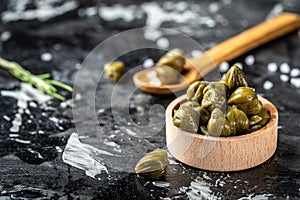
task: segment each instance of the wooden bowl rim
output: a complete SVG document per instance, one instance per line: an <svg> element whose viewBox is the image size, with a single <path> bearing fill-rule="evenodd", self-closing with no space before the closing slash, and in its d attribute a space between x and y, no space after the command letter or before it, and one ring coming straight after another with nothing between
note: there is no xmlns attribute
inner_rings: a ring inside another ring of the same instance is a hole
<svg viewBox="0 0 300 200"><path fill-rule="evenodd" d="M276 107L268 100L258 95L259 100L263 101L262 102L264 107L268 109L270 113L270 119L268 123L265 126L258 130L253 132L241 135L236 136L220 137L210 136L189 132L187 131L179 128L174 125L172 121L173 113L174 108L180 104L184 102L186 102L186 95L182 95L171 102L168 106L166 110L166 119L168 124L168 120L176 130L180 131L180 133L185 134L189 137L193 137L199 139L214 141L216 140L221 142L225 142L237 140L247 140L250 138L258 137L260 135L264 134L264 130L276 123L276 119L278 118L278 113Z"/></svg>

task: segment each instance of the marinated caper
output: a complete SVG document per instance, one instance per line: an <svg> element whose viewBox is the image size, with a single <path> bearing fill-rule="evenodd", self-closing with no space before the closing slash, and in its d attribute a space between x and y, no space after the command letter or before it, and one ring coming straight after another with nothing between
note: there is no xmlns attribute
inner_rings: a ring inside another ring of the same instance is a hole
<svg viewBox="0 0 300 200"><path fill-rule="evenodd" d="M232 130L232 134L234 135L237 133L242 133L248 130L249 128L249 121L247 116L243 111L239 110L236 106L232 106L232 108L227 112L226 116L230 124Z"/></svg>
<svg viewBox="0 0 300 200"><path fill-rule="evenodd" d="M258 124L262 119L263 118L258 115L254 115L249 118L250 126L252 126Z"/></svg>
<svg viewBox="0 0 300 200"><path fill-rule="evenodd" d="M226 101L226 93L227 87L224 83L218 82L212 82L208 84L207 85L203 90L203 98L201 104L203 107L208 108L211 110L212 110L217 107L218 108L222 108Z"/></svg>
<svg viewBox="0 0 300 200"><path fill-rule="evenodd" d="M226 118L225 117L220 108L216 108L212 111L210 120L208 121L207 128L209 135L214 136L229 136L231 133L231 129L230 124Z"/></svg>
<svg viewBox="0 0 300 200"><path fill-rule="evenodd" d="M208 124L207 123L210 118L210 113L207 109L202 106L201 107L197 101L188 101L181 104L181 106L185 105L183 106L188 106L194 109L194 111L196 111L200 117L200 123L204 124Z"/></svg>
<svg viewBox="0 0 300 200"><path fill-rule="evenodd" d="M260 112L259 111L258 116L259 116L263 119L259 122L258 123L259 125L264 126L268 123L270 119L270 115L268 110L266 108L262 108Z"/></svg>
<svg viewBox="0 0 300 200"><path fill-rule="evenodd" d="M246 86L246 87L248 86L244 72L237 66L235 65L228 70L225 76L224 82L225 81L229 89L232 91L238 88L239 87Z"/></svg>
<svg viewBox="0 0 300 200"><path fill-rule="evenodd" d="M208 82L202 81L197 81L195 82L188 87L190 88L188 88L186 93L188 101L189 100L201 102L202 101L203 93L203 89L206 87L207 83Z"/></svg>
<svg viewBox="0 0 300 200"><path fill-rule="evenodd" d="M173 49L168 52L163 56L160 58L157 64L158 66L165 65L166 65L173 68L179 72L182 72L184 68L185 58L184 59L184 54L183 50L176 48L177 49Z"/></svg>
<svg viewBox="0 0 300 200"><path fill-rule="evenodd" d="M158 67L157 67L155 71L156 71L157 76L159 79L161 83L161 84L166 85L176 83L178 80L178 75L179 73L173 68L166 65L162 65Z"/></svg>
<svg viewBox="0 0 300 200"><path fill-rule="evenodd" d="M248 115L255 115L259 113L260 112L262 108L262 104L259 100L253 88L245 87L239 87L232 93L227 103L230 105L236 105L238 108L239 109L243 111Z"/></svg>
<svg viewBox="0 0 300 200"><path fill-rule="evenodd" d="M116 62L110 62L105 64L104 67L104 71L107 76L113 81L116 82L120 79L124 72L124 63L119 61L114 61Z"/></svg>
<svg viewBox="0 0 300 200"><path fill-rule="evenodd" d="M148 178L158 178L162 176L165 173L169 163L167 153L165 150L156 150L149 153L148 153L139 160L135 167L135 172L139 175Z"/></svg>
<svg viewBox="0 0 300 200"><path fill-rule="evenodd" d="M178 110L177 109L174 113L173 120L174 125L184 130L195 133L197 132L199 124L199 115L192 107L184 105L181 105Z"/></svg>

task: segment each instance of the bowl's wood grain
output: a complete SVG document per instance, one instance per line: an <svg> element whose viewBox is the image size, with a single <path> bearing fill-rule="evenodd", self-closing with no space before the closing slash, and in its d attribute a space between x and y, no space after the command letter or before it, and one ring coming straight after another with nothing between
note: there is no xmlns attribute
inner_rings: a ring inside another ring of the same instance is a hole
<svg viewBox="0 0 300 200"><path fill-rule="evenodd" d="M167 147L171 154L178 160L190 166L201 169L213 171L235 171L242 170L254 167L263 163L269 159L273 155L276 150L277 144L278 113L276 107L269 101L261 97L259 97L263 104L270 112L271 118L267 125L257 131L247 134L238 136L226 137L214 137L191 133L180 129L173 125L172 117L174 108L177 108L179 104L184 102L187 96L183 95L169 104L166 111L166 133Z"/></svg>

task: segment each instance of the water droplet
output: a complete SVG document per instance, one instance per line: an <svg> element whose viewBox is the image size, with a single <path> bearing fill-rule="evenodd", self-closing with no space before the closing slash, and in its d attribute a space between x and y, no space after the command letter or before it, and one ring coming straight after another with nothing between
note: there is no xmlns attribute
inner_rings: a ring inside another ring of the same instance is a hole
<svg viewBox="0 0 300 200"><path fill-rule="evenodd" d="M161 37L163 38L159 38L156 43L159 48L161 48L165 49L169 47L169 40L167 38Z"/></svg>
<svg viewBox="0 0 300 200"><path fill-rule="evenodd" d="M300 75L300 70L297 68L293 68L290 72L290 76L292 77L296 77Z"/></svg>
<svg viewBox="0 0 300 200"><path fill-rule="evenodd" d="M271 81L267 80L268 81L265 81L263 86L265 90L269 90L273 87L273 83Z"/></svg>
<svg viewBox="0 0 300 200"><path fill-rule="evenodd" d="M286 63L282 63L280 66L280 72L285 73L286 73L286 74L290 72L290 66Z"/></svg>
<svg viewBox="0 0 300 200"><path fill-rule="evenodd" d="M290 83L294 86L298 88L300 88L300 78L291 78Z"/></svg>
<svg viewBox="0 0 300 200"><path fill-rule="evenodd" d="M255 60L255 57L252 55L250 55L245 58L245 63L250 66L254 64Z"/></svg>
<svg viewBox="0 0 300 200"><path fill-rule="evenodd" d="M273 62L271 64L270 62L267 66L268 71L272 72L276 72L278 68L277 64Z"/></svg>
<svg viewBox="0 0 300 200"><path fill-rule="evenodd" d="M51 53L47 52L43 53L41 56L41 60L46 61L46 62L51 61L53 57Z"/></svg>
<svg viewBox="0 0 300 200"><path fill-rule="evenodd" d="M8 41L11 37L11 32L7 31L6 31L2 32L2 33L0 37L1 41L6 42L4 41Z"/></svg>
<svg viewBox="0 0 300 200"><path fill-rule="evenodd" d="M221 73L225 73L229 68L229 63L227 62L223 62L219 65L219 69Z"/></svg>
<svg viewBox="0 0 300 200"><path fill-rule="evenodd" d="M149 68L153 66L154 64L154 62L151 58L147 58L143 63L143 67L145 68Z"/></svg>
<svg viewBox="0 0 300 200"><path fill-rule="evenodd" d="M289 81L289 77L287 75L283 74L281 74L280 77L281 81L284 82L288 82Z"/></svg>

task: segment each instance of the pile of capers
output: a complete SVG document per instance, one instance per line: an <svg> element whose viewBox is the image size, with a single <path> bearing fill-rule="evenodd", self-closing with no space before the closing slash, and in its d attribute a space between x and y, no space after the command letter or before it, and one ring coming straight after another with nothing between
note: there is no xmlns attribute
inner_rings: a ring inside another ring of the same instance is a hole
<svg viewBox="0 0 300 200"><path fill-rule="evenodd" d="M181 104L177 110L174 110L173 121L174 125L186 131L212 136L231 136L245 134L259 129L267 124L270 118L269 111L263 107L262 103L259 99L254 89L248 86L244 72L238 67L234 65L227 72L224 79L217 82L197 81L190 85L186 92L187 100L185 103Z"/></svg>
<svg viewBox="0 0 300 200"><path fill-rule="evenodd" d="M173 84L179 81L179 74L184 71L185 58L184 57L184 51L180 49L176 48L171 50L162 56L158 61L156 65L157 66L154 70L158 79L159 79L161 84L164 85Z"/></svg>

